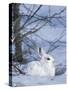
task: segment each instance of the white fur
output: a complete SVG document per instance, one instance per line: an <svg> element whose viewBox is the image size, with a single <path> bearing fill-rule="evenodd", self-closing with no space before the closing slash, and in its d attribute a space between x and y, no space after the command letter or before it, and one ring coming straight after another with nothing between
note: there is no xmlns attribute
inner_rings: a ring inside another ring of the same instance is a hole
<svg viewBox="0 0 68 90"><path fill-rule="evenodd" d="M27 68L25 70L26 73L30 75L37 76L46 76L50 78L53 78L55 76L55 72L54 59L53 57L45 53L44 50L42 50L41 59L40 61L33 61L27 64ZM47 58L50 58L50 60L47 60Z"/></svg>

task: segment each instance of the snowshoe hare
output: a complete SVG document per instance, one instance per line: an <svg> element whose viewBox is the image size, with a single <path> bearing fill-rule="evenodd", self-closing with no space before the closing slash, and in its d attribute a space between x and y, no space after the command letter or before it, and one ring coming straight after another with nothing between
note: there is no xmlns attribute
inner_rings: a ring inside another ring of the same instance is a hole
<svg viewBox="0 0 68 90"><path fill-rule="evenodd" d="M55 75L55 71L54 58L48 54L47 55L43 49L42 48L41 55L41 59L38 61L34 61L30 62L27 64L25 69L23 70L27 73L26 74L34 76L45 76L50 78L53 79Z"/></svg>

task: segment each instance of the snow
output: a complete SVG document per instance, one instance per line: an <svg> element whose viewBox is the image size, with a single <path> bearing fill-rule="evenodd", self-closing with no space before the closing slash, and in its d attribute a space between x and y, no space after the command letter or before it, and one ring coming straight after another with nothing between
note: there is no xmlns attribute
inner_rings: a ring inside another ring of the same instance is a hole
<svg viewBox="0 0 68 90"><path fill-rule="evenodd" d="M11 86L28 86L41 85L49 85L62 84L66 83L65 78L66 80L65 75L65 74L58 76L56 76L53 80L49 79L44 76L40 77L42 76L37 77L39 76L35 76L23 75L19 74L21 75L13 77L12 82L13 80L13 85Z"/></svg>

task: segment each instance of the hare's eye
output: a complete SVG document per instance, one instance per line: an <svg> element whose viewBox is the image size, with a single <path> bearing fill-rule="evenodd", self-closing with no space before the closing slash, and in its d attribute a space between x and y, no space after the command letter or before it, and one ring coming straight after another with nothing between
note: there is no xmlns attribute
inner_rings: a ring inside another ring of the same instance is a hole
<svg viewBox="0 0 68 90"><path fill-rule="evenodd" d="M48 58L47 56L47 60L50 60L49 56Z"/></svg>

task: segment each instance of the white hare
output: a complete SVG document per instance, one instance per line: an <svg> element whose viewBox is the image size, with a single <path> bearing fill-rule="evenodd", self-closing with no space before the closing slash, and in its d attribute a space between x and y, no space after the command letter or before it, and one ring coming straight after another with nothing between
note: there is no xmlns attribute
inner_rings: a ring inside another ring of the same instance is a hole
<svg viewBox="0 0 68 90"><path fill-rule="evenodd" d="M28 75L37 76L46 76L50 78L53 78L55 75L55 69L54 62L54 58L48 54L45 53L43 49L42 50L41 55L41 59L38 61L33 61L27 64L26 66L27 66L24 70Z"/></svg>

